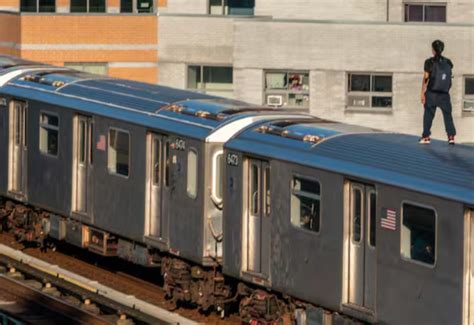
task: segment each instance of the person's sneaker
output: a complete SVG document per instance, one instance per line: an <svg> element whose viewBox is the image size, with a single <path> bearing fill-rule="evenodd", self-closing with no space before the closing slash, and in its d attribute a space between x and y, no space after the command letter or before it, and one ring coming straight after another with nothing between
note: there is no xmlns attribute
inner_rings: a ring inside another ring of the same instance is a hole
<svg viewBox="0 0 474 325"><path fill-rule="evenodd" d="M430 144L430 137L422 137L421 139L420 137L419 144Z"/></svg>
<svg viewBox="0 0 474 325"><path fill-rule="evenodd" d="M449 136L448 139L448 144L453 145L455 144L455 137L453 136Z"/></svg>

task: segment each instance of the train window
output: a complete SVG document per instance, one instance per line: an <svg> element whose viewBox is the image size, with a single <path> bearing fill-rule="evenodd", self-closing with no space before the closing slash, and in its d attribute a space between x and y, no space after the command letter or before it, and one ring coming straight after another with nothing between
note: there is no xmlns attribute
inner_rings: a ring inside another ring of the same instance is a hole
<svg viewBox="0 0 474 325"><path fill-rule="evenodd" d="M166 141L165 146L165 164L164 169L165 167L164 178L165 185L167 188L170 184L170 170L171 166L170 147L170 142L168 141Z"/></svg>
<svg viewBox="0 0 474 325"><path fill-rule="evenodd" d="M223 151L219 151L214 155L213 184L213 195L215 199L219 205L222 201L223 191L223 180L224 166Z"/></svg>
<svg viewBox="0 0 474 325"><path fill-rule="evenodd" d="M250 209L251 213L254 217L259 215L260 207L260 170L258 166L258 165L252 163L251 165L250 172L250 180L249 178L250 186Z"/></svg>
<svg viewBox="0 0 474 325"><path fill-rule="evenodd" d="M270 177L270 169L269 167L265 167L264 172L264 183L265 203L265 214L266 216L270 216L271 210L271 204Z"/></svg>
<svg viewBox="0 0 474 325"><path fill-rule="evenodd" d="M87 151L86 144L86 122L81 120L79 123L80 142L79 155L79 162L83 164L86 160L86 149Z"/></svg>
<svg viewBox="0 0 474 325"><path fill-rule="evenodd" d="M153 185L159 186L160 184L160 174L161 154L161 141L158 139L154 138L153 141L152 155L153 157L153 174L152 178Z"/></svg>
<svg viewBox="0 0 474 325"><path fill-rule="evenodd" d="M198 182L198 164L197 153L194 149L190 149L188 152L187 163L187 192L188 196L192 198L196 198L197 194Z"/></svg>
<svg viewBox="0 0 474 325"><path fill-rule="evenodd" d="M297 227L315 232L320 232L320 184L316 181L299 177L294 177L292 181L291 210L291 223Z"/></svg>
<svg viewBox="0 0 474 325"><path fill-rule="evenodd" d="M433 209L419 206L407 203L404 202L402 212L401 245L401 255L406 259L419 262L430 265L434 265L435 261L436 253L436 213Z"/></svg>
<svg viewBox="0 0 474 325"><path fill-rule="evenodd" d="M109 172L115 174L127 177L129 176L130 158L130 136L128 132L112 128L109 131L108 163Z"/></svg>
<svg viewBox="0 0 474 325"><path fill-rule="evenodd" d="M376 205L376 194L375 192L371 192L370 191L368 204L369 204L368 210L369 214L369 246L374 247L376 246L376 210L377 212Z"/></svg>
<svg viewBox="0 0 474 325"><path fill-rule="evenodd" d="M39 144L40 152L53 156L58 156L59 136L59 117L56 115L48 113L40 113L40 137Z"/></svg>
<svg viewBox="0 0 474 325"><path fill-rule="evenodd" d="M355 243L359 243L361 240L361 221L362 213L362 193L360 189L356 188L354 188L352 198L353 198L352 209L352 241Z"/></svg>

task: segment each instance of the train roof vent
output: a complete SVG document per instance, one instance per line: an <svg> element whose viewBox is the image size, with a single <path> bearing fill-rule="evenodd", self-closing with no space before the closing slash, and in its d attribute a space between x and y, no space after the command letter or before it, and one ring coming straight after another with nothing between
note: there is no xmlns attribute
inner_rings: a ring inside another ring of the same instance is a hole
<svg viewBox="0 0 474 325"><path fill-rule="evenodd" d="M166 111L170 111L187 115L192 116L213 120L220 121L239 113L251 112L274 111L274 109L270 108L251 108L251 107L227 109L219 111L212 111L203 109L199 109L196 107L189 107L184 105L176 104L171 104L160 109L159 111L165 110Z"/></svg>
<svg viewBox="0 0 474 325"><path fill-rule="evenodd" d="M55 88L58 88L63 86L69 82L75 80L83 78L80 72L73 70L54 70L50 71L45 71L32 74L28 74L19 79L22 80L40 84L51 86Z"/></svg>
<svg viewBox="0 0 474 325"><path fill-rule="evenodd" d="M329 121L318 118L314 118L310 120L304 119L282 120L277 121L268 123L260 126L256 129L257 132L266 134L270 134L299 141L307 142L312 143L317 143L324 139L325 137L324 133L320 134L315 133L320 133L318 128L313 126L315 124L328 123Z"/></svg>

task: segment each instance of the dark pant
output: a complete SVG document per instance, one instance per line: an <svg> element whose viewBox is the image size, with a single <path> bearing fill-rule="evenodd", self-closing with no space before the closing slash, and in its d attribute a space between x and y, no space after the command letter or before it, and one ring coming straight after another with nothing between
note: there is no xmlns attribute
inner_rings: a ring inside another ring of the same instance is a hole
<svg viewBox="0 0 474 325"><path fill-rule="evenodd" d="M436 110L438 106L442 110L446 132L448 136L452 136L456 135L456 131L453 120L452 115L452 107L450 98L450 94L440 93L436 93L428 91L426 93L426 100L424 108L423 129L423 137L429 137L431 133L432 122L435 116Z"/></svg>

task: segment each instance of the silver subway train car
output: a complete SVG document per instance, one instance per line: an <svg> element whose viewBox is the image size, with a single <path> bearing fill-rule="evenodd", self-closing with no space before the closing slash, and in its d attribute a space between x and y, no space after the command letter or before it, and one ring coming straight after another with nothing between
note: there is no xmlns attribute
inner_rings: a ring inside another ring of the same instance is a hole
<svg viewBox="0 0 474 325"><path fill-rule="evenodd" d="M171 302L187 301L204 310L213 309L223 312L237 306L243 321L255 324L277 324L288 322L303 324L348 324L360 321L381 324L474 324L474 153L472 148L460 145L454 147L435 141L429 146L419 147L414 137L326 121L307 115L254 106L243 102L159 86L87 74L65 68L49 66L9 57L0 57L0 220L3 229L11 230L19 240L34 241L43 244L48 238L69 243L106 256L115 256L156 269L164 277L164 288Z"/></svg>

